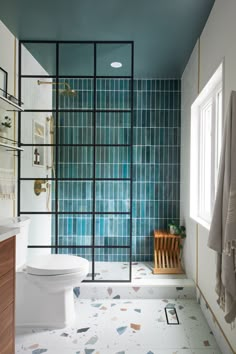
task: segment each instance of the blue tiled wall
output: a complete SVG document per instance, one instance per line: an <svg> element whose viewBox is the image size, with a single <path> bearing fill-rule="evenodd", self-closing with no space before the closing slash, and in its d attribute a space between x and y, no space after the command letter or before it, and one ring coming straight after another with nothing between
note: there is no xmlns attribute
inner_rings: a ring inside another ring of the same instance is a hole
<svg viewBox="0 0 236 354"><path fill-rule="evenodd" d="M179 208L180 198L179 194L180 184L180 87L180 80L135 80L134 91L134 123L133 166L133 250L134 260L140 260L147 261L153 259L153 230L156 228L166 229L168 222L172 219L179 219Z"/></svg>
<svg viewBox="0 0 236 354"><path fill-rule="evenodd" d="M133 260L138 261L147 261L153 259L153 238L152 233L155 228L166 228L169 220L179 218L180 156L180 80L134 80L133 148L133 201L132 205L133 217L132 230L133 236L132 240ZM59 117L59 144L73 143L92 144L94 135L93 126L93 116L91 112L60 112ZM58 153L59 160L58 177L63 178L77 177L84 178L93 178L93 147L86 147L60 147ZM97 113L96 122L96 144L129 144L131 119L130 113L119 113ZM130 178L130 151L128 147L96 147L96 178ZM91 181L60 181L58 190L59 204L59 210L68 212L79 211L85 212L92 211L93 190ZM95 229L96 235L95 244L105 246L129 245L129 215L100 215L96 217ZM130 205L129 181L98 181L96 185L96 211L129 211ZM92 217L88 215L59 215L59 245L92 245ZM130 109L130 80L112 79L97 79L97 109ZM74 108L93 109L93 83L91 79L75 79L69 81L71 88L78 90L78 95L74 97L68 97L60 96L59 104L61 109ZM105 260L128 261L128 251L114 249L106 252L98 251L95 260ZM91 259L91 250L80 250L80 254ZM64 248L61 252L66 253Z"/></svg>

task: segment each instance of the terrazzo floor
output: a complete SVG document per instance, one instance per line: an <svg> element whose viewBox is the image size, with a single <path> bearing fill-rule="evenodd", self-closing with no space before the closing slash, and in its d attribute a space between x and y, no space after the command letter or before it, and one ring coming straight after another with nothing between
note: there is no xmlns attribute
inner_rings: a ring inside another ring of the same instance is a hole
<svg viewBox="0 0 236 354"><path fill-rule="evenodd" d="M125 280L129 280L129 263L125 262L95 262L95 280ZM132 262L132 282L137 282L140 280L148 280L165 279L172 278L170 279L186 278L186 274L173 274L169 275L165 274L161 275L157 275L152 273L153 267L153 262ZM90 272L87 277L87 281L91 279L91 272L92 266L90 263Z"/></svg>
<svg viewBox="0 0 236 354"><path fill-rule="evenodd" d="M56 330L49 330L25 329L17 330L16 341L16 354L39 354L43 353L50 354L221 354L215 340L196 300L169 300L165 299L159 300L119 300L115 299L109 300L83 300L78 298L75 303L77 317L72 327ZM176 312L180 324L167 325L165 307L167 307L169 322L177 322Z"/></svg>

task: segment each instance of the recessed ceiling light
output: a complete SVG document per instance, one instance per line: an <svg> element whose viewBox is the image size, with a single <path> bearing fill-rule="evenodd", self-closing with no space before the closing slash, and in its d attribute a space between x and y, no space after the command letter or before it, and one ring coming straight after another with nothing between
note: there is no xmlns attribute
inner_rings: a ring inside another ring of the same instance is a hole
<svg viewBox="0 0 236 354"><path fill-rule="evenodd" d="M114 68L118 68L122 67L122 63L118 62L112 62L110 65Z"/></svg>

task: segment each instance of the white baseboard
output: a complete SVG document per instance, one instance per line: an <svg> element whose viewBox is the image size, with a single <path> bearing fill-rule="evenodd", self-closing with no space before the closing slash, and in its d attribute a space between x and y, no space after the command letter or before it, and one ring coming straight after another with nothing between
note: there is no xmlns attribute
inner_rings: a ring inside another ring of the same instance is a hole
<svg viewBox="0 0 236 354"><path fill-rule="evenodd" d="M201 309L206 319L211 330L214 335L218 345L222 353L223 354L235 354L235 353L231 348L224 335L221 329L215 319L209 307L201 293L199 289L197 287L197 299L201 307Z"/></svg>

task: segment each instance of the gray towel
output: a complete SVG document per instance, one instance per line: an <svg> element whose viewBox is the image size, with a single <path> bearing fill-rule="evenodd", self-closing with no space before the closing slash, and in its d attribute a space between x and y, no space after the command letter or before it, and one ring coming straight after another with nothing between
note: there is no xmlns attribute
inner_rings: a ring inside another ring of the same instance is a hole
<svg viewBox="0 0 236 354"><path fill-rule="evenodd" d="M236 317L236 261L235 257L236 251L236 91L231 93L230 103L225 123L222 145L217 191L213 214L208 241L208 246L217 252L216 288L218 296L218 302L220 306L225 312L225 320L229 323L233 323Z"/></svg>

